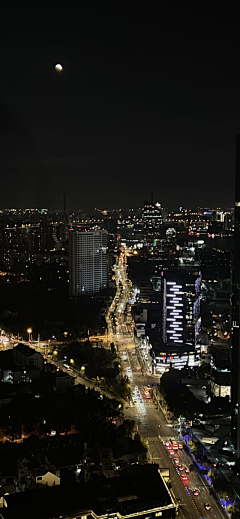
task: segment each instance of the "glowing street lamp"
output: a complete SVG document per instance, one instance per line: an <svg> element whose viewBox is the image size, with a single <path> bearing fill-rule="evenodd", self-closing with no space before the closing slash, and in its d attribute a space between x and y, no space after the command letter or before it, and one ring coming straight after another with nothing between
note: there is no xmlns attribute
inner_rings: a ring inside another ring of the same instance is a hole
<svg viewBox="0 0 240 519"><path fill-rule="evenodd" d="M32 328L29 327L27 330L27 332L29 336L29 343L31 340Z"/></svg>

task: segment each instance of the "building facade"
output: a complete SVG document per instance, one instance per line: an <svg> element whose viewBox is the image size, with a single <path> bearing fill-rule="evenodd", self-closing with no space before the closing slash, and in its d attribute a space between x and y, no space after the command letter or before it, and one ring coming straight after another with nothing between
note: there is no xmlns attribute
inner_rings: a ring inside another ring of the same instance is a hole
<svg viewBox="0 0 240 519"><path fill-rule="evenodd" d="M87 229L80 227L69 230L69 276L70 274L69 293L70 297L76 298L86 295L92 295L107 287L108 270L107 255L107 231L98 229Z"/></svg>
<svg viewBox="0 0 240 519"><path fill-rule="evenodd" d="M17 464L18 476L18 485L21 491L32 488L36 487L36 485L45 486L51 486L60 485L61 480L60 475L60 470L55 467L54 465L50 465L47 459L44 455L40 454L38 455L30 454L29 458L18 458Z"/></svg>
<svg viewBox="0 0 240 519"><path fill-rule="evenodd" d="M145 244L155 244L161 237L163 221L162 210L160 203L156 203L145 201L144 206L142 210L142 218L143 226L144 230Z"/></svg>
<svg viewBox="0 0 240 519"><path fill-rule="evenodd" d="M201 275L194 275L179 271L172 270L163 272L162 271L161 284L162 308L162 321L161 334L162 342L169 346L182 346L191 345L197 350L201 324L200 309Z"/></svg>
<svg viewBox="0 0 240 519"><path fill-rule="evenodd" d="M240 135L237 135L236 162L235 200L235 218L234 241L234 249L232 275L232 323L231 346L231 391L232 413L232 434L237 443L237 457L240 457L240 413L239 409L240 401L240 336L239 332L240 318L240 239Z"/></svg>
<svg viewBox="0 0 240 519"><path fill-rule="evenodd" d="M43 370L44 365L43 360L43 356L32 348L23 344L19 343L18 345L14 347L13 352L13 360L16 365L23 367L31 366L35 366L37 368L41 371Z"/></svg>
<svg viewBox="0 0 240 519"><path fill-rule="evenodd" d="M161 226L163 222L163 218L162 213L161 204L157 202L155 204L152 202L144 201L144 206L142 210L142 218L144 223L148 226L159 227Z"/></svg>

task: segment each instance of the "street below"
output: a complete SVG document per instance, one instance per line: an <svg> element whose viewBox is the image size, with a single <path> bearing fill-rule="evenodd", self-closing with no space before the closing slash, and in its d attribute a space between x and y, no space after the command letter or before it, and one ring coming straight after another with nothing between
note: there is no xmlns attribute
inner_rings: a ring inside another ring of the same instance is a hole
<svg viewBox="0 0 240 519"><path fill-rule="evenodd" d="M120 253L115 269L116 295L107 316L107 322L112 339L117 346L121 360L123 372L128 377L132 393L132 400L125 410L125 417L134 420L141 438L148 442L150 462L158 464L160 468L169 468L170 472L171 490L174 500L179 506L179 517L186 518L205 518L210 517L216 519L229 517L209 492L209 487L204 478L194 467L192 457L185 448L175 450L174 454L170 454L166 447L165 442L180 444L184 447L184 443L172 426L167 421L159 406L149 397L148 388L151 394L151 389L159 378L147 372L139 362L140 357L132 331L135 323L126 324L125 320L126 314L125 310L127 305L132 298L131 292L132 288L127 276L126 258L124 253ZM196 488L200 494L195 497L193 493ZM187 481L182 481L181 476L185 475ZM208 504L211 506L209 511L204 507ZM114 330L114 315L116 324L115 333Z"/></svg>

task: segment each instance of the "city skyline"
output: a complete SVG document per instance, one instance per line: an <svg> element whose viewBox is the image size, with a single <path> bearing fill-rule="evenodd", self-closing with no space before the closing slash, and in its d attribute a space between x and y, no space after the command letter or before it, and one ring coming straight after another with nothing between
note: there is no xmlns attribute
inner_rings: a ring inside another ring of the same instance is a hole
<svg viewBox="0 0 240 519"><path fill-rule="evenodd" d="M240 77L236 64L239 51L234 13L210 10L199 12L182 8L169 8L156 2L126 2L106 3L100 8L95 5L81 7L79 18L74 19L74 13L51 7L33 9L22 6L10 13L6 6L4 18L1 94L1 154L0 165L2 173L0 205L7 207L47 206L55 209L61 206L61 194L67 190L69 207L74 210L83 205L117 207L140 206L147 193L153 191L156 197L164 206L175 207L180 199L182 205L216 205L232 206L234 199L235 136L239 131L240 104L238 96ZM61 73L55 71L56 62L64 65Z"/></svg>
<svg viewBox="0 0 240 519"><path fill-rule="evenodd" d="M155 0L91 0L74 6L37 3L6 3L2 9L0 107L0 379L0 519L53 519L57 517L88 519L196 519L205 517L240 519L240 333L240 70L237 66L240 49L238 11L228 6L169 4Z"/></svg>

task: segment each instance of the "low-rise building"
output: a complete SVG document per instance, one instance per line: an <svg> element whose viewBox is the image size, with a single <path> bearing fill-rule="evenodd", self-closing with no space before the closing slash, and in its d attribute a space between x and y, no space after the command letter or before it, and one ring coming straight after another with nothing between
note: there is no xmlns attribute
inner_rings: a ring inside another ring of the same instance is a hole
<svg viewBox="0 0 240 519"><path fill-rule="evenodd" d="M231 374L230 351L228 348L224 349L219 348L215 348L212 354L211 359L211 380L210 382L211 394L216 397L231 397Z"/></svg>
<svg viewBox="0 0 240 519"><path fill-rule="evenodd" d="M18 364L16 361L16 356L13 350L0 351L0 381L6 383L14 384L18 384L22 382L32 382L36 380L40 377L41 373L41 369L33 363L25 364Z"/></svg>
<svg viewBox="0 0 240 519"><path fill-rule="evenodd" d="M18 482L20 490L25 490L32 487L36 485L45 485L47 486L60 485L60 471L53 465L51 465L45 456L41 454L37 455L31 455L27 458L18 459Z"/></svg>
<svg viewBox="0 0 240 519"><path fill-rule="evenodd" d="M4 506L1 510L0 519L54 519L62 516L66 519L74 518L79 519L111 519L115 518L122 519L144 519L148 516L152 519L160 517L164 519L175 519L176 506L166 485L156 465L133 465L122 471L120 476L66 487L56 486L39 490L34 490L26 494L22 492L14 495L4 497Z"/></svg>
<svg viewBox="0 0 240 519"><path fill-rule="evenodd" d="M53 379L53 390L60 393L63 393L73 386L74 382L74 378L67 373L66 373L61 370L55 373Z"/></svg>
<svg viewBox="0 0 240 519"><path fill-rule="evenodd" d="M31 365L33 365L39 369L41 372L43 369L44 364L43 361L43 356L32 348L21 343L18 344L18 345L14 347L13 352L13 357L14 363L18 365L23 367Z"/></svg>

